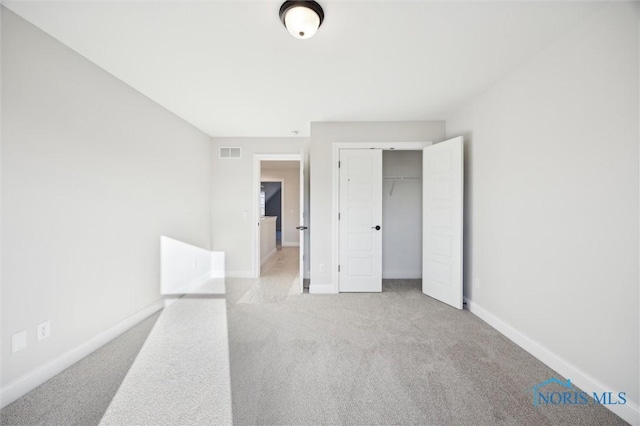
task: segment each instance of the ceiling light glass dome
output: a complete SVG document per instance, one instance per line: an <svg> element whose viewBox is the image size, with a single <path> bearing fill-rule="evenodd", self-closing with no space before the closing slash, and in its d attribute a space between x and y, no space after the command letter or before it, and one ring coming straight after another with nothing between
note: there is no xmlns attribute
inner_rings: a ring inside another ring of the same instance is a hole
<svg viewBox="0 0 640 426"><path fill-rule="evenodd" d="M280 19L292 36L299 39L307 39L315 35L324 18L324 14L320 5L314 1L287 1L280 7Z"/></svg>

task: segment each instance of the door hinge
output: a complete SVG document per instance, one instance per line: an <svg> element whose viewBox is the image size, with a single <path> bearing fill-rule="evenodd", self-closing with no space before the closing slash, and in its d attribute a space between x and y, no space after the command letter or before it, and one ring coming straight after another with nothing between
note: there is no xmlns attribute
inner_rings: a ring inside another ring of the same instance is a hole
<svg viewBox="0 0 640 426"><path fill-rule="evenodd" d="M338 214L338 220L342 219L341 218L341 216L339 212Z"/></svg>
<svg viewBox="0 0 640 426"><path fill-rule="evenodd" d="M339 169L341 167L341 163L339 160L338 165Z"/></svg>
<svg viewBox="0 0 640 426"><path fill-rule="evenodd" d="M338 265L338 272L340 272L340 265Z"/></svg>

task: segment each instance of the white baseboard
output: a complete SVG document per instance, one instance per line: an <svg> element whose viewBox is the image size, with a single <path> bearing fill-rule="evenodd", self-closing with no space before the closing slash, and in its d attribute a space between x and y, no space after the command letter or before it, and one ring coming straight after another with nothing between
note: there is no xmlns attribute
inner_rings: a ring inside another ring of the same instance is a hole
<svg viewBox="0 0 640 426"><path fill-rule="evenodd" d="M277 248L274 247L272 251L264 257L261 261L261 266L262 266L272 257L277 253Z"/></svg>
<svg viewBox="0 0 640 426"><path fill-rule="evenodd" d="M284 247L299 247L299 243L297 242L283 242L282 245Z"/></svg>
<svg viewBox="0 0 640 426"><path fill-rule="evenodd" d="M3 387L0 396L0 407L1 409L37 387L82 359L161 309L165 306L165 298L162 298L157 301L128 317L101 333L44 365L9 383Z"/></svg>
<svg viewBox="0 0 640 426"><path fill-rule="evenodd" d="M239 270L237 271L233 270L229 270L231 271L226 271L225 276L227 278L254 278L254 275L252 271L247 271Z"/></svg>
<svg viewBox="0 0 640 426"><path fill-rule="evenodd" d="M316 284L310 283L309 292L311 294L335 294L337 293L334 288L335 287L331 284Z"/></svg>
<svg viewBox="0 0 640 426"><path fill-rule="evenodd" d="M464 298L468 310L484 321L542 362L566 378L570 379L573 384L587 392L599 392L619 391L605 385L568 361L554 353L543 345L527 336L467 298ZM637 402L627 400L626 405L603 405L608 409L632 425L640 425L640 410Z"/></svg>

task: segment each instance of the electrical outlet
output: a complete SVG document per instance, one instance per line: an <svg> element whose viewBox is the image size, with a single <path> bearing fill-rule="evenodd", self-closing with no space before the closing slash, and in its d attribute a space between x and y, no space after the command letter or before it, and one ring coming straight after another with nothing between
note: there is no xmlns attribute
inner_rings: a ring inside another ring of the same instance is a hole
<svg viewBox="0 0 640 426"><path fill-rule="evenodd" d="M196 270L198 266L198 264L197 260L193 260L192 263L193 270Z"/></svg>
<svg viewBox="0 0 640 426"><path fill-rule="evenodd" d="M12 353L15 353L27 347L27 335L26 330L15 334L13 334L11 339L12 345Z"/></svg>
<svg viewBox="0 0 640 426"><path fill-rule="evenodd" d="M37 325L37 340L39 341L49 337L50 335L50 321L46 321Z"/></svg>
<svg viewBox="0 0 640 426"><path fill-rule="evenodd" d="M479 277L475 277L473 287L475 290L479 290L480 288L480 281Z"/></svg>
<svg viewBox="0 0 640 426"><path fill-rule="evenodd" d="M319 264L319 272L323 273L324 272L326 271L326 268L324 263L320 263L322 264Z"/></svg>

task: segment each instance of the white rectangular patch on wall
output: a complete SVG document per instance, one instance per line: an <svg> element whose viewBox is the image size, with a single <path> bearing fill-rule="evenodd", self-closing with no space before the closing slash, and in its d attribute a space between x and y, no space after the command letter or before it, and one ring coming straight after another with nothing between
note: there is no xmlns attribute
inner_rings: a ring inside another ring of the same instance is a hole
<svg viewBox="0 0 640 426"><path fill-rule="evenodd" d="M240 158L241 156L241 148L239 147L220 147L219 150L219 158Z"/></svg>

